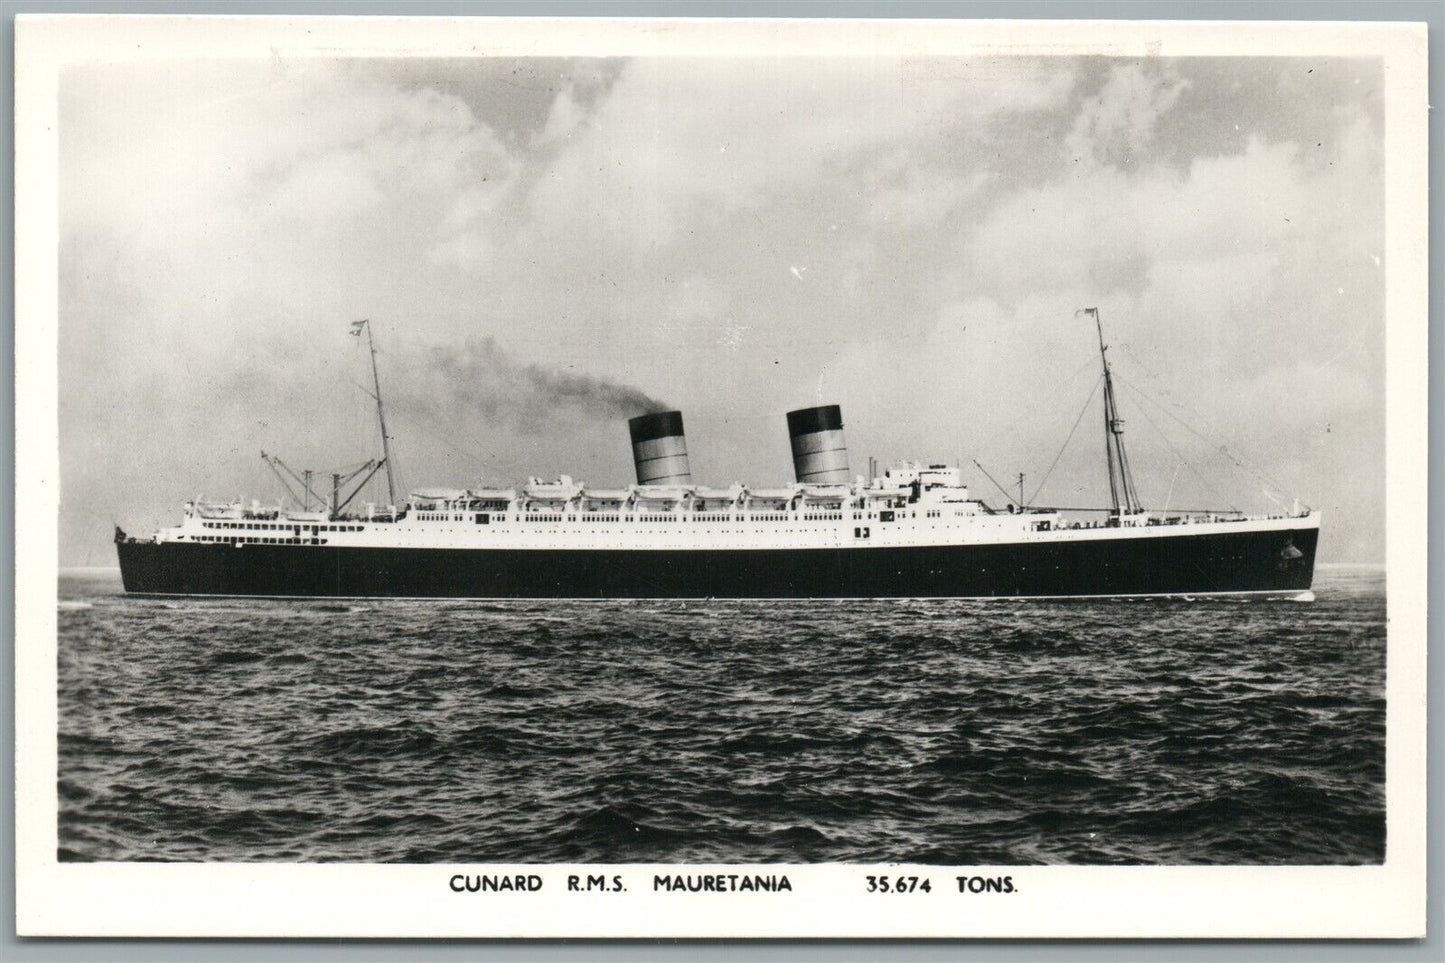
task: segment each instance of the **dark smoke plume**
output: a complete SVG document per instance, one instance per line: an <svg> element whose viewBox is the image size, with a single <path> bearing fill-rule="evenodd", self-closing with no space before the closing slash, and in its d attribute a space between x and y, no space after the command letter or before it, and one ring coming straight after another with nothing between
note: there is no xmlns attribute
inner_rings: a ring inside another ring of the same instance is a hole
<svg viewBox="0 0 1445 963"><path fill-rule="evenodd" d="M573 373L537 364L519 364L491 338L471 339L459 346L436 347L401 359L394 393L401 408L421 414L445 413L451 417L479 417L508 423L520 429L534 429L561 418L619 421L641 414L667 410L669 406L636 388L591 375Z"/></svg>

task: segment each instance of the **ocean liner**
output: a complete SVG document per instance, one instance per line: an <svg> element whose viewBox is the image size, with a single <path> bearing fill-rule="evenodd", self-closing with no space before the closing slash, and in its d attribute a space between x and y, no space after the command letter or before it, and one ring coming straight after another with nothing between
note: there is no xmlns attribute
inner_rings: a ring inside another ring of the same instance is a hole
<svg viewBox="0 0 1445 963"><path fill-rule="evenodd" d="M521 488L422 489L398 499L370 324L357 321L351 333L367 335L383 454L346 475L332 474L330 494L313 492L312 473L296 473L272 456L263 455L282 479L299 485L298 509L189 501L180 524L140 539L115 530L124 590L149 595L374 598L1015 598L1268 596L1310 599L1320 513L1298 508L1283 515L1249 516L1234 511L1158 512L1142 507L1130 471L1105 340L1097 309L1084 309L1098 326L1103 390L1103 428L1111 503L1095 521L1081 521L1071 510L1023 505L1023 497L999 508L970 493L958 465L905 462L874 477L851 476L840 408L831 404L787 413L795 483L774 488L707 487L692 480L682 416L677 410L642 414L628 422L638 482L621 489L591 488L566 476L550 482L534 478ZM389 502L352 507L367 481L385 469Z"/></svg>

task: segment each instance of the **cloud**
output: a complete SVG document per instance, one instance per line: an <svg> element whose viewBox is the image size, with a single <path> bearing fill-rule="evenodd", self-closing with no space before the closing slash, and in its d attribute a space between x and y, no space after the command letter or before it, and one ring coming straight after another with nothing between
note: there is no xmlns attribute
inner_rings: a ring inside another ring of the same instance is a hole
<svg viewBox="0 0 1445 963"><path fill-rule="evenodd" d="M532 199L531 213L546 229L559 220L572 230L597 231L617 245L652 250L675 242L680 225L742 209L764 209L803 192L811 197L824 184L864 191L905 175L917 150L1009 111L1039 111L1067 97L1070 74L1031 61L1006 69L998 63L966 65L862 57L819 60L709 58L683 62L664 59L631 61L581 129L570 96L559 95L547 127L573 132L568 149L553 161ZM955 190L931 171L931 186Z"/></svg>
<svg viewBox="0 0 1445 963"><path fill-rule="evenodd" d="M1016 192L998 204L967 240L963 257L991 278L990 287L1015 301L1057 291L1087 301L1113 301L1123 337L1140 340L1159 352L1169 345L1194 355L1196 364L1214 371L1229 363L1245 369L1274 362L1269 356L1240 349L1264 335L1307 351L1321 317L1299 312L1300 296L1319 301L1323 286L1280 299L1286 276L1304 266L1318 271L1318 257L1331 258L1379 239L1338 213L1341 206L1358 211L1367 203L1376 170L1368 160L1318 171L1302 160L1299 144L1268 144L1255 138L1238 155L1196 158L1183 172L1167 165L1129 174L1103 167Z"/></svg>
<svg viewBox="0 0 1445 963"><path fill-rule="evenodd" d="M1106 81L1096 95L1085 98L1065 143L1073 158L1116 167L1127 167L1135 163L1153 139L1158 119L1173 107L1187 86L1172 67L1140 64L1124 64L1112 68Z"/></svg>
<svg viewBox="0 0 1445 963"><path fill-rule="evenodd" d="M576 99L573 86L569 83L559 91L553 101L545 126L536 139L537 145L551 145L570 137L586 119L586 115Z"/></svg>
<svg viewBox="0 0 1445 963"><path fill-rule="evenodd" d="M183 317L206 331L206 341L230 347L226 331L244 331L244 337L283 337L295 330L295 313L337 304L337 292L355 292L342 300L367 314L376 289L393 281L398 268L420 259L450 270L457 260L485 258L490 246L479 227L506 198L516 179L516 161L487 125L478 121L460 99L428 90L408 91L331 67L198 62L161 69L139 66L68 76L62 146L62 224L68 239L81 245L107 237L130 275L154 292L154 310L132 320L168 328ZM247 317L226 317L237 301L247 304Z"/></svg>

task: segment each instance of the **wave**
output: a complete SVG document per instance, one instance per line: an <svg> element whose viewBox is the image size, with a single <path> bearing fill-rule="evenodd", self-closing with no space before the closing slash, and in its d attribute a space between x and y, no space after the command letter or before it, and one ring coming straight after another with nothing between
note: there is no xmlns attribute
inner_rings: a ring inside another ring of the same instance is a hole
<svg viewBox="0 0 1445 963"><path fill-rule="evenodd" d="M659 826L647 821L647 817L637 817L617 808L605 806L585 814L576 820L570 834L573 840L595 843L619 842L629 848L666 843L685 842L691 839L693 834L687 831Z"/></svg>
<svg viewBox="0 0 1445 963"><path fill-rule="evenodd" d="M210 656L213 663L221 665L243 665L262 661L268 656L254 650L224 650L215 652Z"/></svg>
<svg viewBox="0 0 1445 963"><path fill-rule="evenodd" d="M335 757L409 757L435 749L441 744L439 738L427 729L417 726L402 725L390 727L364 727L344 729L316 736L304 744L304 748L324 759Z"/></svg>

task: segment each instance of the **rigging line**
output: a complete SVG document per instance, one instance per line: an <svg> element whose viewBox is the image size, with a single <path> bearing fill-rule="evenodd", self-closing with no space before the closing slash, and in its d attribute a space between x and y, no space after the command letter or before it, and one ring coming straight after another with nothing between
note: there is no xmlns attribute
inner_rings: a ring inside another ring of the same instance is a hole
<svg viewBox="0 0 1445 963"><path fill-rule="evenodd" d="M987 445L1004 435L1010 433L1019 425L1027 419L1036 416L1047 407L1052 408L1052 397L1045 397L1027 408L1015 419L997 429L982 442L973 446L975 451L984 451ZM1076 377L1086 369L1097 364L1094 360L1090 357L1058 384L1061 387L1070 385Z"/></svg>
<svg viewBox="0 0 1445 963"><path fill-rule="evenodd" d="M1223 444L1201 433L1157 401L1145 394L1138 386L1126 381L1125 382L1138 397L1152 405L1170 417L1213 450L1217 450L1238 468L1268 486L1283 491L1292 491L1292 487L1284 485L1243 460Z"/></svg>
<svg viewBox="0 0 1445 963"><path fill-rule="evenodd" d="M1031 504L1037 501L1038 496L1054 470L1071 441L1090 406L1093 398L1097 393L1100 386L1103 382L1102 373L1095 382L1068 435L1029 500Z"/></svg>
<svg viewBox="0 0 1445 963"><path fill-rule="evenodd" d="M1177 459L1194 473L1210 492L1237 513L1241 510L1227 497L1211 484L1199 470L1183 456L1149 414L1146 408L1140 406L1138 410L1159 435ZM1125 381L1125 386L1137 397L1145 397L1131 384Z"/></svg>
<svg viewBox="0 0 1445 963"><path fill-rule="evenodd" d="M369 467L374 459L368 459L364 461L334 467L324 470L324 474L340 474L344 475L348 473L357 474L366 467Z"/></svg>
<svg viewBox="0 0 1445 963"><path fill-rule="evenodd" d="M1014 502L1013 496L996 481L979 462L976 458L973 462L979 469L995 486L1001 492L1008 503L1013 504Z"/></svg>
<svg viewBox="0 0 1445 963"><path fill-rule="evenodd" d="M462 415L444 409L433 413L427 418L416 419L414 423L407 426L411 435L419 435L439 445L448 460L454 459L463 463L463 469L474 475L481 475L491 466L483 456L473 453L473 448L482 444L473 424L465 421ZM469 445L459 444L459 440L470 441Z"/></svg>
<svg viewBox="0 0 1445 963"><path fill-rule="evenodd" d="M1172 495L1177 478L1180 465L1176 464L1162 512L1167 514L1169 507L1172 502Z"/></svg>
<svg viewBox="0 0 1445 963"><path fill-rule="evenodd" d="M1253 474L1257 479L1282 491L1294 489L1265 474L1262 469L1255 468L1252 462L1246 463L1242 456L1237 456L1222 443L1214 440L1193 427L1160 403L1145 394L1145 399L1173 418L1207 444L1218 449L1233 461L1238 467ZM1174 399L1167 382L1151 370L1128 345L1124 343L1123 347L1140 371L1159 386L1164 393ZM1175 400L1175 404L1183 408L1203 423L1212 434L1217 436L1222 434L1198 412L1183 402ZM1139 386L1135 385L1136 390L1142 390Z"/></svg>

